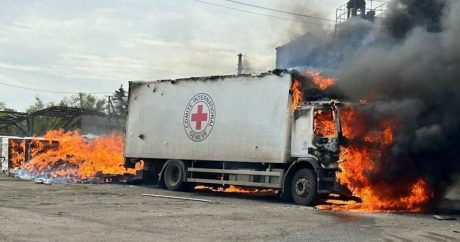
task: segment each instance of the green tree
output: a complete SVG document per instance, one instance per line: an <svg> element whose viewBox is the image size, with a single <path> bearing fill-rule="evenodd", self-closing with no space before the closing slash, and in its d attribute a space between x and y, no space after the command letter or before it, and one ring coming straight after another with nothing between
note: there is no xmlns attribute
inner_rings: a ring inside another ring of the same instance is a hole
<svg viewBox="0 0 460 242"><path fill-rule="evenodd" d="M95 96L90 94L80 93L79 94L68 97L63 98L57 105L58 106L73 107L77 107L81 108L85 110L98 112L101 113L105 113L106 108L106 101L107 100L98 98Z"/></svg>
<svg viewBox="0 0 460 242"><path fill-rule="evenodd" d="M128 102L127 94L126 90L123 87L123 85L121 85L120 88L115 91L113 96L111 99L113 106L113 113L114 113L121 116L126 116L127 114L127 100Z"/></svg>
<svg viewBox="0 0 460 242"><path fill-rule="evenodd" d="M35 102L34 104L29 106L26 110L26 112L31 113L31 112L35 112L41 110L45 108L45 104L42 99L38 96L35 97Z"/></svg>

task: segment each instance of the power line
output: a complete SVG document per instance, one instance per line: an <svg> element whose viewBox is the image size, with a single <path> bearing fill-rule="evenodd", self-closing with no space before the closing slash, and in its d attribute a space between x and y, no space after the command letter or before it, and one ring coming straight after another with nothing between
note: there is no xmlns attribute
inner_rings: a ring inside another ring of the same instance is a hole
<svg viewBox="0 0 460 242"><path fill-rule="evenodd" d="M288 14L301 17L310 18L323 21L328 21L332 22L335 20L320 17L298 13L287 11L276 9L266 7L258 5L251 4L233 0L223 0L225 1L237 4L242 5L248 6L261 9L272 11L281 13Z"/></svg>
<svg viewBox="0 0 460 242"><path fill-rule="evenodd" d="M69 94L77 94L82 93L95 95L99 94L101 94L99 95L113 93L111 92L73 92L63 91L49 90L39 89L24 87L19 86L7 83L1 82L0 81L0 85L8 86L11 87L15 88L28 90L40 92L54 93Z"/></svg>
<svg viewBox="0 0 460 242"><path fill-rule="evenodd" d="M257 15L263 16L285 20L297 22L312 24L314 24L314 23L288 18L286 18L274 15L260 13L242 9L238 8L231 7L214 3L209 2L200 0L192 0L198 2L205 4L216 6L233 10L243 12L249 13Z"/></svg>
<svg viewBox="0 0 460 242"><path fill-rule="evenodd" d="M236 73L236 69L232 69L232 70L219 74L219 75L223 75L228 74L233 72Z"/></svg>

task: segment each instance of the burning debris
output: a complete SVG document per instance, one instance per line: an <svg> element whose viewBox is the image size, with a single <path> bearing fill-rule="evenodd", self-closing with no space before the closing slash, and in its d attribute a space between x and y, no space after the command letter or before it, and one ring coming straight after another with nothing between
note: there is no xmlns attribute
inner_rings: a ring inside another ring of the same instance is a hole
<svg viewBox="0 0 460 242"><path fill-rule="evenodd" d="M273 189L263 189L255 188L241 187L232 185L225 187L220 186L216 187L206 186L202 185L198 185L194 187L195 192L196 191L210 191L214 192L231 193L247 194L256 195L263 195L261 196L270 195L275 195L279 192Z"/></svg>
<svg viewBox="0 0 460 242"><path fill-rule="evenodd" d="M300 105L301 101L302 101L303 97L302 89L300 81L296 80L293 81L295 82L293 82L290 90L292 94L291 110L293 111L297 109Z"/></svg>
<svg viewBox="0 0 460 242"><path fill-rule="evenodd" d="M15 173L16 170L25 165L26 162L41 153L45 152L50 149L57 147L57 142L35 137L25 137L27 138L3 136L5 137L0 137L0 155L2 158L1 166L2 172L7 173L5 174Z"/></svg>
<svg viewBox="0 0 460 242"><path fill-rule="evenodd" d="M9 139L8 142L8 147L10 147L10 150L11 154L9 154L10 158L9 160L8 169L19 167L23 166L26 159L26 141L23 139Z"/></svg>
<svg viewBox="0 0 460 242"><path fill-rule="evenodd" d="M78 131L70 132L66 132L62 130L50 131L43 137L50 142L58 142L54 148L43 149L45 146L45 142L37 143L32 150L33 156L31 160L24 163L16 175L23 178L31 178L50 179L55 181L72 182L120 182L124 181L135 173L135 169L130 169L126 170L123 166L123 137L120 135L113 135L97 138L93 140L85 139Z"/></svg>

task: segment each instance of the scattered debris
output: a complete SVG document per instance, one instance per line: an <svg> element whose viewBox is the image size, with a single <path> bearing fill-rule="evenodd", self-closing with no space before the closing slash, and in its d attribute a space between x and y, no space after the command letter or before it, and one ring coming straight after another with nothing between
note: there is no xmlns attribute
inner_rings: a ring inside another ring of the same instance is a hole
<svg viewBox="0 0 460 242"><path fill-rule="evenodd" d="M51 185L51 181L50 179L38 178L34 180L35 184L40 184Z"/></svg>
<svg viewBox="0 0 460 242"><path fill-rule="evenodd" d="M142 194L142 196L157 197L161 198L165 198L181 200L185 200L201 202L213 203L213 201L204 199L201 199L186 197L168 196L166 195L148 194Z"/></svg>
<svg viewBox="0 0 460 242"><path fill-rule="evenodd" d="M455 217L440 215L433 215L434 218L438 220L456 220L456 219Z"/></svg>

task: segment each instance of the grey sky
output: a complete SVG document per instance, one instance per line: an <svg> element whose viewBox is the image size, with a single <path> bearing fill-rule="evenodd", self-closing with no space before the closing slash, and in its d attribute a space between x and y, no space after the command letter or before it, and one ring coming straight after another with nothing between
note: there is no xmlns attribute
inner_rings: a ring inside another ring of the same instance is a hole
<svg viewBox="0 0 460 242"><path fill-rule="evenodd" d="M191 0L64 0L1 0L0 5L0 82L22 87L70 92L112 92L122 84L126 86L129 80L149 80L220 74L236 70L236 53L241 52L246 54L252 68L256 70L266 70L274 68L275 58L274 48L300 32L317 28L318 26L260 16L204 4ZM240 0L244 2L308 14L315 13L333 19L336 7L347 1L343 0L299 0L293 1L271 0ZM20 89L0 84L0 99L9 107L22 111L33 102L36 94L46 101L56 101L69 94L46 93ZM234 4L221 0L205 0L210 2L262 13L291 18L290 16Z"/></svg>

